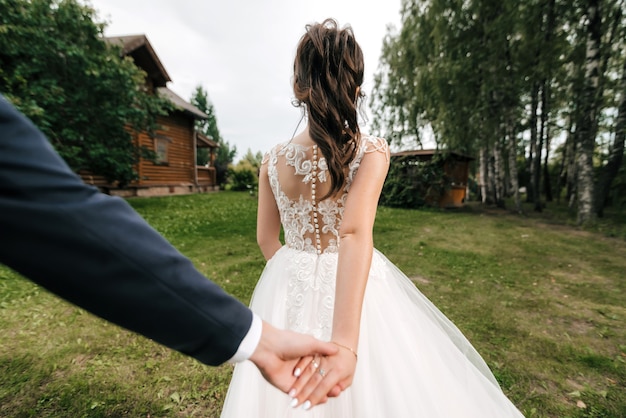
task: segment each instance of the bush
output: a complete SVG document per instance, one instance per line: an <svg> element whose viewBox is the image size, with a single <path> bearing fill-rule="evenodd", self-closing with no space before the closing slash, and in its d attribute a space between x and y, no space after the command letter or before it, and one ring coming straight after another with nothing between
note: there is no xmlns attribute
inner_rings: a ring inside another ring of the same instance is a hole
<svg viewBox="0 0 626 418"><path fill-rule="evenodd" d="M235 166L231 165L228 170L228 177L231 190L240 191L251 190L251 191L255 190L258 184L258 169L246 160L241 160Z"/></svg>
<svg viewBox="0 0 626 418"><path fill-rule="evenodd" d="M416 208L436 205L446 188L447 178L443 169L442 159L436 158L426 161L418 161L407 158L392 159L388 175L382 191L379 203L384 206L404 208Z"/></svg>

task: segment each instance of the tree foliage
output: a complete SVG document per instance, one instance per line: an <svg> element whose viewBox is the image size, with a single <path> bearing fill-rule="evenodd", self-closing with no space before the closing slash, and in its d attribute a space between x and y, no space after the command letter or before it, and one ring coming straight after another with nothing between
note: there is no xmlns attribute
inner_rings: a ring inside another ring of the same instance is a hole
<svg viewBox="0 0 626 418"><path fill-rule="evenodd" d="M531 0L520 2L509 0L404 0L401 9L402 24L399 29L390 27L384 40L380 65L375 77L373 97L374 128L397 144L422 144L425 127L431 127L438 147L477 156L479 161L478 180L484 202L502 204L505 197L514 195L519 210L519 187L524 186L537 211L552 198L552 190L562 193L578 210L581 224L590 218L590 211L600 211L616 190L607 186L618 176L624 150L618 114L621 103L626 43L625 0ZM594 191L600 184L603 197L593 205ZM560 168L556 179L551 179L550 163ZM555 156L550 154L555 145L564 144L562 152ZM518 157L524 157L525 163L519 173Z"/></svg>
<svg viewBox="0 0 626 418"><path fill-rule="evenodd" d="M128 58L122 58L120 49L106 43L103 37L104 23L96 22L96 11L74 0L0 0L0 91L18 108L36 123L48 137L55 148L75 171L85 169L104 176L110 181L123 185L136 178L134 167L141 156L152 157L151 152L135 146L132 133L142 131L153 132L156 127L156 116L167 111L167 103L145 88L144 73Z"/></svg>
<svg viewBox="0 0 626 418"><path fill-rule="evenodd" d="M249 162L252 167L258 171L260 168L262 163L263 157L263 153L259 151L257 153L253 153L251 149L249 147L248 149L242 160Z"/></svg>
<svg viewBox="0 0 626 418"><path fill-rule="evenodd" d="M216 180L219 185L223 187L228 180L229 166L233 161L237 153L236 146L231 144L223 139L219 131L214 107L208 96L208 92L200 85L196 87L190 101L193 105L209 116L207 120L197 121L197 129L217 143L219 146L214 163L216 170ZM203 165L209 160L207 152L198 154L198 164Z"/></svg>

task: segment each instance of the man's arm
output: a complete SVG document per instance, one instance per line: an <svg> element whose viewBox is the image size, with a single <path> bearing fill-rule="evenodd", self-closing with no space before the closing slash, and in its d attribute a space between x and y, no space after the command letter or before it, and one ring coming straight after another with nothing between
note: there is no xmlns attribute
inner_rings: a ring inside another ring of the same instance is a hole
<svg viewBox="0 0 626 418"><path fill-rule="evenodd" d="M137 214L124 200L99 193L96 189L86 185L69 168L53 149L42 133L0 95L0 262L65 299L109 321L136 332L209 365L218 365L228 361L251 360L270 383L284 391L290 390L296 379L292 372L298 360L304 356L336 354L337 349L334 345L318 341L312 337L274 328L257 317L246 307L196 270L189 259L181 254Z"/></svg>
<svg viewBox="0 0 626 418"><path fill-rule="evenodd" d="M0 96L0 261L38 284L95 314L211 365L221 364L233 356L250 327L252 316L250 310L199 273L188 259L182 255L140 217L124 200L108 196L83 183L56 153L42 133Z"/></svg>

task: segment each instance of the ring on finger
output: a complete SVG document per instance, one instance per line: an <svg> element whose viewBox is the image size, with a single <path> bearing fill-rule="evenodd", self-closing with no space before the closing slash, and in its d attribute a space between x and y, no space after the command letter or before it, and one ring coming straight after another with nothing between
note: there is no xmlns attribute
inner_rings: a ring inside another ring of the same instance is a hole
<svg viewBox="0 0 626 418"><path fill-rule="evenodd" d="M318 373L323 377L325 376L326 372L323 368L319 368Z"/></svg>
<svg viewBox="0 0 626 418"><path fill-rule="evenodd" d="M312 360L311 365L313 369L314 370L318 369L319 365L315 360Z"/></svg>

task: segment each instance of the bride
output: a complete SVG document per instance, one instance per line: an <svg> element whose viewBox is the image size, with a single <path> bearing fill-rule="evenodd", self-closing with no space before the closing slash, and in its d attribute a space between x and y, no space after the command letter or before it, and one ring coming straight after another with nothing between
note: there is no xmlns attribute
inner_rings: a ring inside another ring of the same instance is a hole
<svg viewBox="0 0 626 418"><path fill-rule="evenodd" d="M236 365L222 413L222 418L281 417L389 418L518 417L523 416L503 393L485 362L463 335L385 256L373 248L372 232L379 197L389 167L389 150L386 140L360 133L357 119L364 69L363 54L349 27L339 28L334 20L308 26L297 49L294 67L294 89L296 100L306 110L308 127L289 142L277 145L265 156L260 173L257 231L258 243L267 263L252 297L251 309L275 326L312 335L317 338L332 342L340 349L334 356L302 358L295 371L298 378L288 396L269 385L250 362ZM281 225L284 233L284 246L280 240Z"/></svg>

